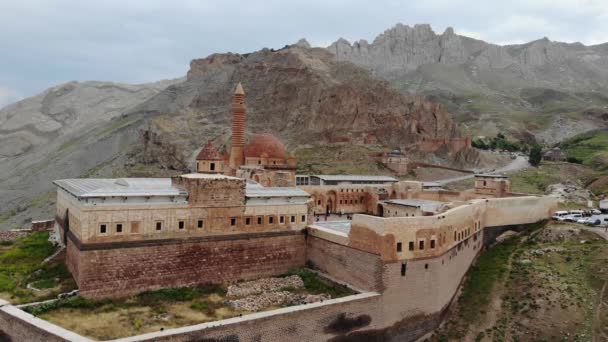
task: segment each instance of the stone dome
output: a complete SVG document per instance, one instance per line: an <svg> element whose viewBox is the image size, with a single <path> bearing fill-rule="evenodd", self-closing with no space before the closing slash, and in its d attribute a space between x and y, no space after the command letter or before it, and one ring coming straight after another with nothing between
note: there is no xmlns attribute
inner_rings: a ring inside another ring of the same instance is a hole
<svg viewBox="0 0 608 342"><path fill-rule="evenodd" d="M221 154L219 152L215 146L210 140L201 150L198 155L197 154L196 160L221 160L222 158Z"/></svg>
<svg viewBox="0 0 608 342"><path fill-rule="evenodd" d="M246 146L244 152L245 158L260 158L264 153L269 158L285 159L287 154L285 147L281 141L272 134L256 134Z"/></svg>

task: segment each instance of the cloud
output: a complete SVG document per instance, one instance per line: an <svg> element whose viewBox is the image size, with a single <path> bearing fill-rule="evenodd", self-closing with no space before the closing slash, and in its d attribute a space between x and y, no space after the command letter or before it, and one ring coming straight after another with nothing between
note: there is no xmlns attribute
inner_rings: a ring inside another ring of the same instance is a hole
<svg viewBox="0 0 608 342"><path fill-rule="evenodd" d="M326 46L340 37L353 41L365 39L371 42L379 34L399 22L409 25L429 22L437 33L450 26L457 32L490 42L503 44L525 42L548 36L551 40L595 44L608 40L608 0L519 0L503 1L471 0L304 0L282 1L278 0L220 1L182 0L175 1L155 0L107 0L103 1L41 0L14 1L0 0L0 32L12 32L1 36L2 60L0 67L0 83L16 93L30 96L56 84L74 80L96 80L135 83L149 82L161 78L181 77L186 73L190 60L218 52L250 52L264 47L278 48L304 37L315 46Z"/></svg>

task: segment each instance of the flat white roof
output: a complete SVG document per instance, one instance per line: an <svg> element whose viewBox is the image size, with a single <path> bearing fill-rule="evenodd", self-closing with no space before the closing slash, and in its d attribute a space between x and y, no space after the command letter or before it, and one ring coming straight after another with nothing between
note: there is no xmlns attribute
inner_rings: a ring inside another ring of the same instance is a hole
<svg viewBox="0 0 608 342"><path fill-rule="evenodd" d="M228 176L221 174L201 173L189 173L191 174L186 174L180 175L180 177L192 179L242 179L236 177Z"/></svg>
<svg viewBox="0 0 608 342"><path fill-rule="evenodd" d="M393 204L414 207L421 208L423 211L434 212L438 211L440 207L445 203L443 202L420 199L393 199L389 200L385 200L384 202L389 204Z"/></svg>
<svg viewBox="0 0 608 342"><path fill-rule="evenodd" d="M264 187L258 184L254 184L248 183L246 186L246 197L250 198L273 197L310 197L310 195L305 191L295 187Z"/></svg>
<svg viewBox="0 0 608 342"><path fill-rule="evenodd" d="M77 197L114 197L145 196L187 196L187 192L183 189L173 186L170 178L130 178L108 179L83 178L81 179L71 179L57 180L53 182L57 186Z"/></svg>
<svg viewBox="0 0 608 342"><path fill-rule="evenodd" d="M393 182L397 182L397 179L389 176L364 175L363 175L312 175L309 177L316 177L323 180L328 181L376 181Z"/></svg>

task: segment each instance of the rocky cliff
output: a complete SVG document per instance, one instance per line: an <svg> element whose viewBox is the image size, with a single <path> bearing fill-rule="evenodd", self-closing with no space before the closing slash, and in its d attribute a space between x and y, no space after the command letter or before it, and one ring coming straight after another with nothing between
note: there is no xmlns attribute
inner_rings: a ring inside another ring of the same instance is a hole
<svg viewBox="0 0 608 342"><path fill-rule="evenodd" d="M291 149L301 145L337 142L362 143L369 140L392 146L406 145L423 137L457 137L458 132L448 112L440 107L419 97L406 96L392 89L385 81L377 80L367 71L350 63L333 61L333 55L322 49L309 47L302 41L297 44L277 51L266 49L246 55L230 54L215 54L205 58L192 61L186 81L177 87L197 90L187 96L190 103L184 109L154 119L144 135L145 146L142 156L146 162L159 162L171 168L182 169L193 160L192 153L211 138L224 145L231 134L228 130L231 117L229 106L234 85L241 81L246 93L248 133L270 132L281 137ZM168 98L162 92L158 97ZM177 101L186 100L178 96ZM149 102L156 102L153 97Z"/></svg>
<svg viewBox="0 0 608 342"><path fill-rule="evenodd" d="M398 24L376 37L371 44L364 40L351 43L341 38L327 48L337 61L349 61L370 70L373 75L388 80L397 89L406 93L426 93L433 99L442 103L455 113L457 121L464 123L475 133L492 135L500 131L510 131L517 134L532 131L548 142L552 143L594 126L606 124L605 120L589 113L600 111L605 114L608 103L608 48L606 44L593 46L555 42L545 38L524 44L501 46L455 34L453 29L449 28L441 34L436 34L429 25L416 25L412 27ZM555 93L560 97L547 96ZM564 133L562 128L569 128Z"/></svg>

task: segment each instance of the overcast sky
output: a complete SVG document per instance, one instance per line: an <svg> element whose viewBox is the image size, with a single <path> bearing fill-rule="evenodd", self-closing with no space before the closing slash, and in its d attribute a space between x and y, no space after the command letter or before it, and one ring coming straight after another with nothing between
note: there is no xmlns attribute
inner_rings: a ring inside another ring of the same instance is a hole
<svg viewBox="0 0 608 342"><path fill-rule="evenodd" d="M71 80L99 80L132 83L139 83L184 76L191 59L203 57L215 52L250 52L264 47L278 48L304 37L314 46L326 46L340 37L352 40L365 39L371 42L381 32L399 22L409 25L428 22L438 34L451 25L457 33L499 44L520 43L545 37L558 41L598 44L608 41L608 0L400 0L289 0L245 0L241 1L219 0L102 0L0 0L0 107L24 97L36 94L51 86Z"/></svg>

